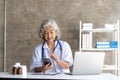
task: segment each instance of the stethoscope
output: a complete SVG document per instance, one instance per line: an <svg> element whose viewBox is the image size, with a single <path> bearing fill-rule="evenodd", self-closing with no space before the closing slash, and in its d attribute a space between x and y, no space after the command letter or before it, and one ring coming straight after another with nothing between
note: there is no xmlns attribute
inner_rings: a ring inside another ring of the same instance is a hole
<svg viewBox="0 0 120 80"><path fill-rule="evenodd" d="M62 58L62 47L60 41L61 40L56 40L57 42L56 46L55 46L53 51L55 51L56 48L59 44L60 48L61 54L60 58ZM41 50L42 54L42 58L45 58L44 49L43 47L45 43L45 40L42 45L42 52Z"/></svg>

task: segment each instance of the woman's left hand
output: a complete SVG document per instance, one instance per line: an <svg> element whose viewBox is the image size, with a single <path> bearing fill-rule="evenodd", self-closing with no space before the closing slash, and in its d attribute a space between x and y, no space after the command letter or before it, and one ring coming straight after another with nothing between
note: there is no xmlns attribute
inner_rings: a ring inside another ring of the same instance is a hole
<svg viewBox="0 0 120 80"><path fill-rule="evenodd" d="M58 56L54 53L52 53L51 52L50 57L55 60L58 64L59 65L64 69L68 69L69 67L69 62L64 61L59 59L59 57L56 57Z"/></svg>
<svg viewBox="0 0 120 80"><path fill-rule="evenodd" d="M50 56L50 57L56 61L59 60L59 59L55 53L51 53Z"/></svg>

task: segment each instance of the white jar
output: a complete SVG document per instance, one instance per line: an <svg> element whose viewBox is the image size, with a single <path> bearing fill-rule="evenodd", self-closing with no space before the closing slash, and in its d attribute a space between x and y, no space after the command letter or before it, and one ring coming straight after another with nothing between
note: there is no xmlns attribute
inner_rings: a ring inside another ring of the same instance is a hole
<svg viewBox="0 0 120 80"><path fill-rule="evenodd" d="M27 75L27 69L26 65L22 65L22 75L25 76Z"/></svg>

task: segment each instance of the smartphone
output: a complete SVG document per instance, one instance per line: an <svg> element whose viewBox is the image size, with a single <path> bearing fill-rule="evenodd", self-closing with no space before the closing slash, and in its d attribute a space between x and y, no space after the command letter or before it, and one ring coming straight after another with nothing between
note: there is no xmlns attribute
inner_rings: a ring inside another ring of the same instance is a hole
<svg viewBox="0 0 120 80"><path fill-rule="evenodd" d="M51 66L51 60L48 58L43 58L43 60L42 60L44 65L50 64Z"/></svg>

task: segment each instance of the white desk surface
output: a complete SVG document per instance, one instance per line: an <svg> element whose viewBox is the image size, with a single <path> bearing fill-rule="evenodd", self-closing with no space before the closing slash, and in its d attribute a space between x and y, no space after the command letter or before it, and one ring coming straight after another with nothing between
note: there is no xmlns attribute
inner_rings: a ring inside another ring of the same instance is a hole
<svg viewBox="0 0 120 80"><path fill-rule="evenodd" d="M26 76L18 75L14 75L10 73L6 72L0 72L0 78L13 78L26 79L69 79L74 80L72 79L76 80L74 79L85 80L120 80L120 78L119 78L116 76L112 74L108 73L104 73L100 75L68 75L64 74L50 75L45 75L35 74L28 72Z"/></svg>

